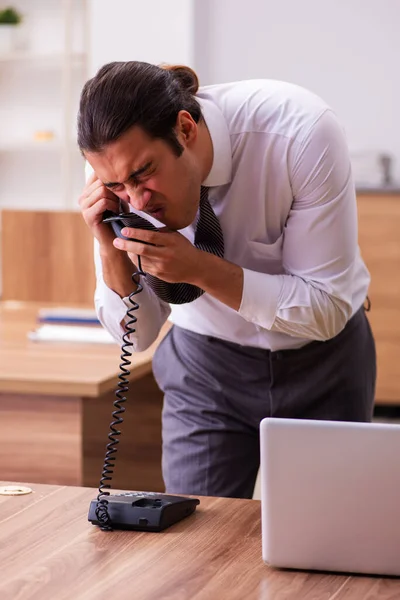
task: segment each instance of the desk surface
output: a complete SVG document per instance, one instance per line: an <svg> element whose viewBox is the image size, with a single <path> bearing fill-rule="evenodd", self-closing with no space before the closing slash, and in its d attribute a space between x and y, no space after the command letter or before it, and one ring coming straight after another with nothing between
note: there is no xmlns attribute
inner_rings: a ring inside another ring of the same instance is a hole
<svg viewBox="0 0 400 600"><path fill-rule="evenodd" d="M120 348L116 345L51 342L37 342L27 339L27 333L37 326L36 320L37 312L44 304L4 302L0 304L0 392L49 395L77 396L96 397L114 389L117 381L120 358ZM131 379L139 378L151 371L151 360L158 341L145 352L133 354L132 361ZM160 340L168 329L167 324L160 336Z"/></svg>
<svg viewBox="0 0 400 600"><path fill-rule="evenodd" d="M0 597L9 600L99 600L110 598L121 600L295 600L394 600L400 596L400 580L396 579L274 570L264 565L261 558L260 503L254 500L203 498L195 514L162 533L103 532L87 522L88 505L97 492L87 488L51 486L32 484L33 493L25 496L0 496Z"/></svg>

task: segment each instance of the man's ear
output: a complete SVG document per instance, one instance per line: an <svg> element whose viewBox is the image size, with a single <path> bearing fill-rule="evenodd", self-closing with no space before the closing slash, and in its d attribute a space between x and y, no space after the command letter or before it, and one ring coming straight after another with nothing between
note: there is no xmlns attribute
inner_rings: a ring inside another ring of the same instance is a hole
<svg viewBox="0 0 400 600"><path fill-rule="evenodd" d="M187 111L183 110L178 113L176 125L176 132L179 139L185 146L191 145L197 138L197 125L190 113Z"/></svg>

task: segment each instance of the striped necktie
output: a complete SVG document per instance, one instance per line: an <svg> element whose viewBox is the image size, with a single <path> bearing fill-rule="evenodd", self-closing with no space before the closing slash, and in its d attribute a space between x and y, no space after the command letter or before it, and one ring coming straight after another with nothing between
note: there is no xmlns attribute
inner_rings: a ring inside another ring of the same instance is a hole
<svg viewBox="0 0 400 600"><path fill-rule="evenodd" d="M223 258L224 254L224 246L223 233L219 222L208 200L208 188L202 185L201 189L198 220L197 221L194 240L194 246L202 250ZM146 282L160 299L171 304L182 304L192 302L203 294L204 290L191 284L185 283L169 283L149 274L146 274ZM131 214L121 219L124 226L152 230L157 230L149 221L131 212Z"/></svg>

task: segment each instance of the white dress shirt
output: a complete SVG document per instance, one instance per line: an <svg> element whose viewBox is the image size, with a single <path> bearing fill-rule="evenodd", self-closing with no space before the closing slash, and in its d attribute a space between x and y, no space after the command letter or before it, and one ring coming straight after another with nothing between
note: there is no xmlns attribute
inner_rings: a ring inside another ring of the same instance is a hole
<svg viewBox="0 0 400 600"><path fill-rule="evenodd" d="M162 325L168 319L182 328L244 345L276 350L300 347L313 340L327 340L337 335L366 299L370 277L358 249L356 199L345 135L333 111L317 96L298 86L274 80L257 80L202 87L197 96L213 142L214 162L204 185L209 187L209 200L222 226L225 244L225 259L243 268L244 284L240 308L237 312L206 293L193 302L182 305L169 305L161 301L144 282L144 291L134 299L138 301L136 333L130 338L136 351L143 351L155 340ZM104 284L98 247L95 243L95 258L97 281L95 304L100 321L120 344L128 299L122 299ZM193 242L194 224L180 232Z"/></svg>

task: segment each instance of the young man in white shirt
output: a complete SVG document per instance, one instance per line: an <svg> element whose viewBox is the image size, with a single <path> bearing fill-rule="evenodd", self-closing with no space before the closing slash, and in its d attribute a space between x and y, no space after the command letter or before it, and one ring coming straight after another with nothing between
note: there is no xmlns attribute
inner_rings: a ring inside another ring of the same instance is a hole
<svg viewBox="0 0 400 600"><path fill-rule="evenodd" d="M168 317L174 325L157 350L152 366L157 381L164 393L163 422L163 474L167 492L242 497L252 496L259 460L258 425L265 416L362 421L371 420L376 376L374 340L363 308L370 279L358 249L356 199L345 135L333 111L318 97L299 86L272 80L245 81L199 88L196 75L187 67L162 67L136 62L106 64L83 88L78 121L78 142L91 171L80 199L82 215L94 234L97 281L95 302L100 321L121 344L131 293L137 288L131 277L141 259L143 291L134 298L138 303L136 332L129 337L134 351L142 351L153 342ZM127 228L121 240L102 220L104 210L119 212L121 206L149 219L160 231ZM210 244L205 240L210 222Z"/></svg>

